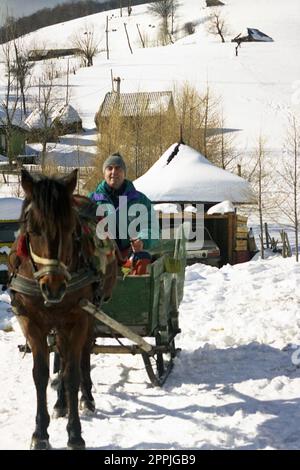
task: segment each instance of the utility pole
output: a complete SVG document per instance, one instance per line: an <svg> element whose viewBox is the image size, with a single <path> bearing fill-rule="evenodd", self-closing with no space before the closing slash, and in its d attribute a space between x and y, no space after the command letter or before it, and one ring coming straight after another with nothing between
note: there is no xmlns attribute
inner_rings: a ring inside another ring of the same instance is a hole
<svg viewBox="0 0 300 470"><path fill-rule="evenodd" d="M139 24L136 24L136 25L139 35L143 48L145 48L145 43L142 36L139 28Z"/></svg>
<svg viewBox="0 0 300 470"><path fill-rule="evenodd" d="M108 38L108 16L106 16L106 46L107 56L107 60L109 60L109 53Z"/></svg>
<svg viewBox="0 0 300 470"><path fill-rule="evenodd" d="M129 48L131 52L132 55L133 53L130 42L128 33L126 23L124 23L124 26L126 34L129 47Z"/></svg>
<svg viewBox="0 0 300 470"><path fill-rule="evenodd" d="M67 64L67 74L66 91L66 105L68 105L69 99L69 59L68 57Z"/></svg>

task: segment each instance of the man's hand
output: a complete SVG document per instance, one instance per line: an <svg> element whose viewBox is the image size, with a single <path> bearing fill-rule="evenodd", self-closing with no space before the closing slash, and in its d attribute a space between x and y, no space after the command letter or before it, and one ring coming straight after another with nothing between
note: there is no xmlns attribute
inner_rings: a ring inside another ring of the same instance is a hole
<svg viewBox="0 0 300 470"><path fill-rule="evenodd" d="M132 251L135 253L142 251L144 247L142 240L138 239L134 239L136 240L131 240L131 243Z"/></svg>

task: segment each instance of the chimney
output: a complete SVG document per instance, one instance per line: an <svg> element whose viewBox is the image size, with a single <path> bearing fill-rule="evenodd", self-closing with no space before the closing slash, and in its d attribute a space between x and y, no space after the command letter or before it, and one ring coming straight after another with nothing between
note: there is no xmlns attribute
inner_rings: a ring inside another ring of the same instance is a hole
<svg viewBox="0 0 300 470"><path fill-rule="evenodd" d="M116 91L117 95L120 95L120 90L121 78L119 77L115 78L112 80L117 83L117 89Z"/></svg>

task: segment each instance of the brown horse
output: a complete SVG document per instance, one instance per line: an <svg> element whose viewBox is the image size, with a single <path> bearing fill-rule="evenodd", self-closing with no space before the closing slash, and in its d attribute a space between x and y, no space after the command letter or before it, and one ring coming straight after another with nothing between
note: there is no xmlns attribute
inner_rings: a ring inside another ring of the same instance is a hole
<svg viewBox="0 0 300 470"><path fill-rule="evenodd" d="M49 438L47 430L50 420L47 408L46 391L49 378L49 350L47 339L49 333L55 333L56 343L61 359L61 378L55 410L56 416L68 415L67 431L68 435L68 447L72 449L82 449L86 446L81 434L81 427L78 409L78 393L81 386L81 406L93 412L95 407L91 391L92 385L90 374L90 352L94 340L93 329L93 319L79 307L80 299L85 298L93 302L96 294L99 299L99 292L106 298L110 296L115 279L115 259L112 252L108 255L107 244L101 252L101 271L94 268L90 260L95 253L95 241L92 235L79 218L73 195L77 180L77 170L63 178L32 177L26 170L22 170L22 186L25 193L25 199L22 212L20 233L12 249L9 270L11 274L10 287L13 307L33 355L33 375L37 396L36 426L31 441L31 449L50 449ZM106 276L112 273L111 280L107 282Z"/></svg>

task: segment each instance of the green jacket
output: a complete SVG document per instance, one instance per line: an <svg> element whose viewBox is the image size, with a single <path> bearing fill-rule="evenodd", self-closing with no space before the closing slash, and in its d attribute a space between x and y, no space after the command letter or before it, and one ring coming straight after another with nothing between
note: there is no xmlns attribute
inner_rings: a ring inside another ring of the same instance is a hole
<svg viewBox="0 0 300 470"><path fill-rule="evenodd" d="M146 250L148 250L158 241L159 235L159 227L158 220L152 207L151 201L142 193L136 190L132 182L126 179L119 190L114 190L103 180L97 187L94 192L89 193L88 197L103 208L97 210L97 214L105 217L115 228L114 236L121 251L130 246L130 239L138 238L142 240ZM140 216L140 212L136 210L135 204L141 205L142 211L142 216Z"/></svg>

